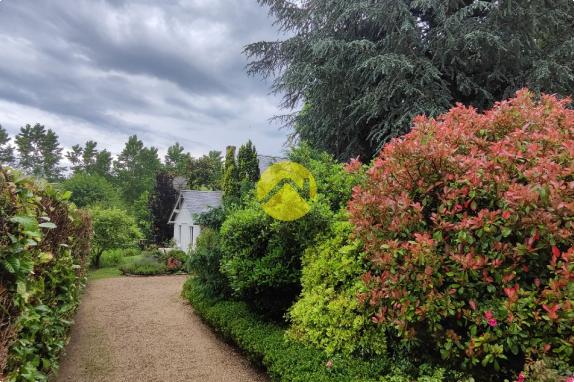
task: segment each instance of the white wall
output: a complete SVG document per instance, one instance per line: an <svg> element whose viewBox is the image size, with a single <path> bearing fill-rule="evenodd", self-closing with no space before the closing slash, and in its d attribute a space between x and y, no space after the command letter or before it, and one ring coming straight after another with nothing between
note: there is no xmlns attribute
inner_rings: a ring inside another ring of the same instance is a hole
<svg viewBox="0 0 574 382"><path fill-rule="evenodd" d="M174 228L174 240L178 248L187 252L190 248L194 248L198 236L199 236L201 230L201 226L193 224L193 219L188 211L182 210L178 215L175 221Z"/></svg>

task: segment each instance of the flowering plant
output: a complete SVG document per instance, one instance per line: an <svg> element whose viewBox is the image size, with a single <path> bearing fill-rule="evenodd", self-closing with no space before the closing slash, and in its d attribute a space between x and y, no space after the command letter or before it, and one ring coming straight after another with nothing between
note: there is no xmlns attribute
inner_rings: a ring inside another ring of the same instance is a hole
<svg viewBox="0 0 574 382"><path fill-rule="evenodd" d="M373 322L386 328L388 332L411 346L428 348L431 343L443 359L468 367L478 367L517 377L525 363L543 356L556 358L571 364L574 357L574 111L567 108L569 101L545 95L538 100L528 90L520 90L514 99L499 103L490 111L482 114L471 108L458 105L437 120L419 116L411 133L386 145L368 172L368 178L363 185L356 187L349 208L357 237L363 241L370 260L370 269L362 278L370 291L359 296L371 308Z"/></svg>

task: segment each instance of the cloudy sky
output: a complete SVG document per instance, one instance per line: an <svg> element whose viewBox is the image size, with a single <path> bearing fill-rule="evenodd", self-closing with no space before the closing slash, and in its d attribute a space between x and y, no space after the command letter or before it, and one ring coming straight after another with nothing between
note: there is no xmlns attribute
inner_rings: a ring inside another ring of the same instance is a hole
<svg viewBox="0 0 574 382"><path fill-rule="evenodd" d="M246 58L241 54L245 44L262 40L273 40L279 38L266 9L253 0L0 0L0 123L13 137L21 125L38 122L56 131L64 148L91 139L115 153L119 152L129 135L136 134L148 145L155 145L163 153L169 145L177 141L196 156L214 149L222 151L227 144L238 145L251 138L261 154L280 154L288 132L268 120L279 112L277 97L269 96L269 83L245 75Z"/></svg>

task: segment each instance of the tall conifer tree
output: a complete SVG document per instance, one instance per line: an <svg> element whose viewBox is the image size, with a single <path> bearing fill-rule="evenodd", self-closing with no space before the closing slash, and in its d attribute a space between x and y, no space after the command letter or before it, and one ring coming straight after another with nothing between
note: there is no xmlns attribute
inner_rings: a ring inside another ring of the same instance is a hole
<svg viewBox="0 0 574 382"><path fill-rule="evenodd" d="M249 69L250 73L265 76L279 74L274 83L274 90L284 95L283 107L295 109L304 102L303 112L290 115L285 121L295 127L296 136L309 142L316 148L327 150L341 159L359 155L366 159L372 157L385 142L408 131L413 116L420 114L439 115L457 102L483 109L510 96L521 87L565 96L574 94L574 2L570 0L537 1L527 0L444 1L378 0L259 0L260 4L269 7L279 26L289 37L282 41L253 43L245 50L252 59Z"/></svg>

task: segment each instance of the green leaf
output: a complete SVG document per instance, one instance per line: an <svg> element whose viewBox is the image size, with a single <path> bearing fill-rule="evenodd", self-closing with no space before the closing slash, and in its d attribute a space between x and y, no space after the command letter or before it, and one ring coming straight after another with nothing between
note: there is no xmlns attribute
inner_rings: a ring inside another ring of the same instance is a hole
<svg viewBox="0 0 574 382"><path fill-rule="evenodd" d="M38 225L40 226L38 227L50 229L54 229L57 228L57 225L51 222L45 222Z"/></svg>
<svg viewBox="0 0 574 382"><path fill-rule="evenodd" d="M38 223L36 219L32 217L24 215L19 215L13 217L9 219L11 222L19 224L25 228L25 230L33 230L37 229L38 225Z"/></svg>

